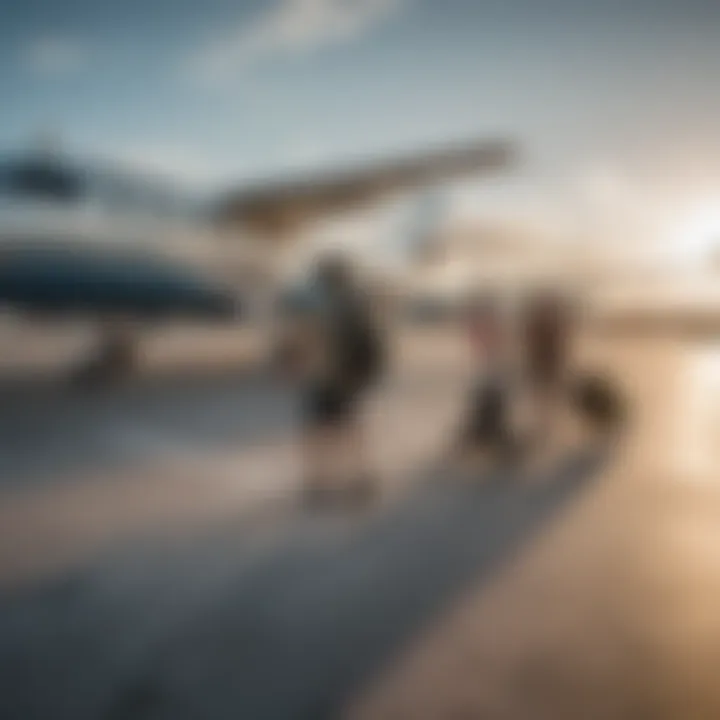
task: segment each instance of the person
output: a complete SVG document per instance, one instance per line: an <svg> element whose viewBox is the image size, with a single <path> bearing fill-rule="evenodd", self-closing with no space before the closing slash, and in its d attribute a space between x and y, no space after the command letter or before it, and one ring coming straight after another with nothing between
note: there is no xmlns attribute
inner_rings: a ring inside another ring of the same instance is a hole
<svg viewBox="0 0 720 720"><path fill-rule="evenodd" d="M350 264L341 256L328 256L318 263L315 281L315 302L306 335L312 357L304 388L304 428L303 437L304 475L303 488L306 499L312 502L326 499L336 492L336 477L344 473L347 477L345 489L352 498L367 499L374 493L375 483L369 465L361 410L366 393L379 378L383 363L383 342L368 299L353 276Z"/></svg>
<svg viewBox="0 0 720 720"><path fill-rule="evenodd" d="M470 406L462 427L458 444L460 452L491 449L496 451L507 452L511 449L513 437L511 422L511 333L501 300L488 295L480 295L472 298L467 309L466 318L474 371L473 386L470 391Z"/></svg>
<svg viewBox="0 0 720 720"><path fill-rule="evenodd" d="M566 303L560 294L549 290L541 290L531 295L528 300L524 320L524 343L526 375L535 415L534 420L536 438L540 440L556 429L561 398L566 387L566 377L571 335L571 320Z"/></svg>

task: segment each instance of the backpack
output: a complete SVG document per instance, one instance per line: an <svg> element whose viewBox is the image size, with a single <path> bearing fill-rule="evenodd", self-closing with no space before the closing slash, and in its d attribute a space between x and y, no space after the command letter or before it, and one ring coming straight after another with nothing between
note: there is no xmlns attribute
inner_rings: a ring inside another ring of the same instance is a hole
<svg viewBox="0 0 720 720"><path fill-rule="evenodd" d="M358 302L349 305L336 314L334 331L335 347L335 355L341 377L356 389L363 389L376 382L385 368L384 347L379 330L375 325L368 309Z"/></svg>

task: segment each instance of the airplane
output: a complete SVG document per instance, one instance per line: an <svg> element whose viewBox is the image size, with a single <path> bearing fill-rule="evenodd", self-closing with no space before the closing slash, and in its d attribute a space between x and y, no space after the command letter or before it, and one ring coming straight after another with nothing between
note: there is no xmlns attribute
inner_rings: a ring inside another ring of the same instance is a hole
<svg viewBox="0 0 720 720"><path fill-rule="evenodd" d="M168 184L96 164L73 160L57 152L31 152L0 159L0 305L15 312L54 319L70 316L94 319L101 332L100 352L81 368L80 378L111 378L131 371L137 354L137 326L181 318L236 322L243 315L242 282L229 271L231 248L243 248L271 255L293 244L300 231L330 216L370 206L380 200L473 174L498 172L510 167L515 155L513 144L503 140L481 140L441 147L392 159L370 162L340 171L288 178L232 189L208 200Z"/></svg>

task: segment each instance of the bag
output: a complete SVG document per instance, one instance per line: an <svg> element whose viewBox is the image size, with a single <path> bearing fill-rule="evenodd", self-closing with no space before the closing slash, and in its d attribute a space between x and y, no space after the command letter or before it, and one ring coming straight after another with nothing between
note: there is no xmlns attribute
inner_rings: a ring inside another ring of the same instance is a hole
<svg viewBox="0 0 720 720"><path fill-rule="evenodd" d="M379 331L374 325L369 313L364 308L352 307L345 312L339 313L335 330L336 350L340 373L346 382L355 389L359 390L367 387L378 380L385 367L384 346Z"/></svg>
<svg viewBox="0 0 720 720"><path fill-rule="evenodd" d="M616 428L626 422L628 413L627 405L624 397L619 388L606 377L596 374L586 374L576 378L570 389L571 400L579 412L588 420L596 425L607 429Z"/></svg>

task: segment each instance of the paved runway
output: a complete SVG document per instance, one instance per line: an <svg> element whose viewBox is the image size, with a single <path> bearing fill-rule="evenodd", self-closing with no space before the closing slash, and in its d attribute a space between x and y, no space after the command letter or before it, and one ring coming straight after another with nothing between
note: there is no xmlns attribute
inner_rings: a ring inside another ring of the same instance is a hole
<svg viewBox="0 0 720 720"><path fill-rule="evenodd" d="M237 372L190 375L185 373L139 380L129 386L87 393L64 390L7 388L0 417L0 585L60 571L130 538L201 527L251 511L261 502L292 500L298 483L297 438L296 430L300 398L295 390L265 373L248 369ZM389 378L367 405L375 466L385 479L384 494L399 492L412 469L432 462L452 428L466 380L462 366L451 373L430 366Z"/></svg>
<svg viewBox="0 0 720 720"><path fill-rule="evenodd" d="M681 345L660 341L614 344L603 341L586 349L594 364L618 370L637 407L632 429L612 454L584 444L560 453L550 467L513 478L498 471L469 479L432 465L454 415L463 381L462 369L438 372L434 362L392 380L381 402L371 407L378 462L384 471L388 501L368 514L306 514L291 501L296 475L290 431L294 399L265 378L244 374L154 384L140 392L26 403L19 420L36 433L32 445L3 412L0 432L4 473L0 511L0 718L263 718L384 717L711 718L720 705L712 680L720 634L713 609L720 598L717 522L717 408L706 396L718 376L713 344Z"/></svg>
<svg viewBox="0 0 720 720"><path fill-rule="evenodd" d="M189 451L218 448L232 444L248 445L290 434L293 422L293 399L282 388L257 372L243 372L193 376L187 373L135 382L124 387L85 391L67 388L25 390L15 386L0 393L0 476L3 489L57 484L88 473L134 466L183 446Z"/></svg>
<svg viewBox="0 0 720 720"><path fill-rule="evenodd" d="M556 522L551 525L488 585L481 583L468 592L425 633L421 633L390 669L356 698L348 714L351 720L465 718L499 718L545 720L599 719L708 720L720 717L720 694L717 683L720 631L717 609L720 597L720 399L718 394L720 346L712 337L690 341L652 333L619 341L609 337L597 337L584 348L585 362L614 369L632 400L633 421L600 479Z"/></svg>
<svg viewBox="0 0 720 720"><path fill-rule="evenodd" d="M601 457L589 452L566 458L544 481L531 484L503 473L488 477L485 484L454 481L445 474L431 478L402 502L370 518L315 517L294 513L272 520L275 531L263 541L247 541L240 526L185 548L121 555L34 593L13 595L3 605L0 622L0 665L3 669L0 714L5 718L265 718L335 718L352 695L390 660L406 641L467 586L489 574L591 480Z"/></svg>

